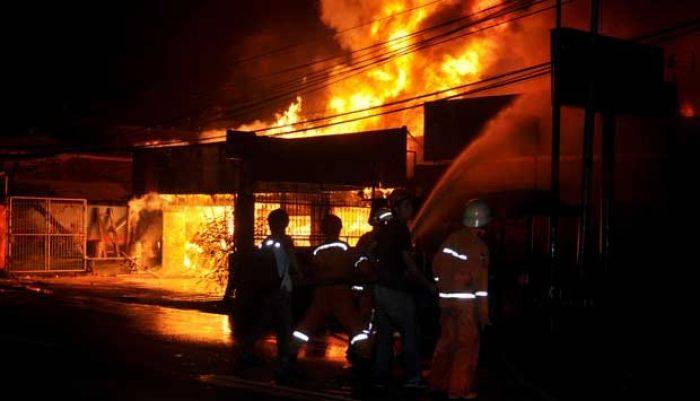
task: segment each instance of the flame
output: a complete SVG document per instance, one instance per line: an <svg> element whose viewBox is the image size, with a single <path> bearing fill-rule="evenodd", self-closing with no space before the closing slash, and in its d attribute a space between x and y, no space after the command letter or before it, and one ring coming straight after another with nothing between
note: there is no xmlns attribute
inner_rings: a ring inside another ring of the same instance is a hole
<svg viewBox="0 0 700 401"><path fill-rule="evenodd" d="M318 114L333 115L355 112L419 94L443 90L478 80L494 61L495 42L489 35L473 35L422 51L411 51L412 47L426 36L411 34L435 23L429 18L447 10L462 15L469 15L499 4L503 0L442 1L431 4L416 0L368 0L364 1L336 0L321 0L321 19L326 25L340 33L335 38L343 49L354 52L351 60L357 63L367 59L367 53L361 50L376 43L385 43L383 51L398 55L387 62L379 64L348 78L331 82L323 95L326 100L324 110L320 110ZM286 110L276 114L273 124L257 121L239 126L240 130L259 130L265 128L281 127L264 133L292 137L343 133L402 126L406 126L414 136L422 136L422 110L418 108L346 123L342 122L376 114L377 110L363 111L325 121L329 126L302 132L292 132L306 127L302 125L290 127L284 125L297 123L309 118L302 109L303 99L298 95ZM351 68L353 63L336 65L330 73L329 79ZM359 29L346 30L367 21L376 21Z"/></svg>
<svg viewBox="0 0 700 401"><path fill-rule="evenodd" d="M343 225L340 235L341 239L345 240L352 246L354 246L361 235L372 230L372 226L368 223L370 212L370 208L358 207L333 207L331 213L341 218Z"/></svg>
<svg viewBox="0 0 700 401"><path fill-rule="evenodd" d="M236 128L237 130L244 131L254 131L267 128L282 127L278 130L274 131L278 133L289 132L295 129L292 127L284 127L287 125L296 123L301 120L302 102L302 98L298 95L295 100L283 111L275 114L275 122L271 125L265 122L258 120L248 124L244 124Z"/></svg>
<svg viewBox="0 0 700 401"><path fill-rule="evenodd" d="M227 256L232 246L234 228L233 223L233 195L176 195L151 193L129 202L130 223L133 230L151 232L150 235L140 238L138 245L132 245L132 252L143 269L157 268L160 277L193 277L192 290L222 295L227 278ZM163 253L160 266L150 266L147 259L141 256L144 248L153 249L156 243ZM162 217L150 222L146 221L142 212L155 212Z"/></svg>
<svg viewBox="0 0 700 401"><path fill-rule="evenodd" d="M129 202L129 216L132 242L131 254L141 269L156 271L159 277L194 278L191 290L222 295L228 276L228 253L233 250L233 227L234 199L232 195L209 195L201 194L179 195L151 193ZM361 235L372 229L367 222L370 211L369 206L333 206L329 211L340 217L344 226L340 237L354 246ZM289 206L290 221L287 232L293 239L297 247L308 247L317 244L312 242L312 220L310 208L302 203L301 207ZM266 216L272 211L283 206L278 202L259 201L254 204L256 241L260 241L270 234ZM342 196L357 196L351 192L346 192ZM160 262L158 256L160 250Z"/></svg>

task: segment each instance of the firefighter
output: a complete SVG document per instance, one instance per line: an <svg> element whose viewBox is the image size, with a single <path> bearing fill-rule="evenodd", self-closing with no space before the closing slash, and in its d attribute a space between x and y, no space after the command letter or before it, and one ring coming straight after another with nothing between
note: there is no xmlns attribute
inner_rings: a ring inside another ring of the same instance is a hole
<svg viewBox="0 0 700 401"><path fill-rule="evenodd" d="M380 226L376 234L377 282L374 289L375 293L376 351L374 369L375 388L384 388L389 375L393 352L393 340L395 329L400 333L401 339L405 380L404 387L425 387L420 374L420 360L419 356L416 320L416 312L413 291L416 285L423 287L434 293L436 289L434 284L421 273L412 257L412 245L408 222L413 213L412 196L404 189L396 189L389 195L389 203L392 213L392 219L388 224Z"/></svg>
<svg viewBox="0 0 700 401"><path fill-rule="evenodd" d="M282 209L277 209L268 214L268 219L271 235L264 239L259 248L259 254L269 254L269 262L262 266L260 262L254 267L259 270L258 274L262 274L262 270L272 270L271 274L262 276L265 282L258 286L264 289L260 302L257 318L242 342L242 353L239 362L244 366L258 363L257 359L253 354L254 345L269 326L274 326L276 330L277 346L277 353L279 364L276 374L278 380L284 379L292 369L291 362L291 333L293 327L291 305L292 282L291 274L300 274L299 266L295 256L293 240L285 232L289 222L289 215Z"/></svg>
<svg viewBox="0 0 700 401"><path fill-rule="evenodd" d="M369 222L372 227L371 231L367 232L360 237L356 245L356 259L353 265L359 273L366 278L367 283L376 281L376 235L380 226L388 224L391 220L392 216L391 210L386 207L376 207L370 214ZM368 323L368 330L371 330L371 326L372 312L374 307L373 292L373 286L370 284L354 285L352 288L358 299L358 308L363 321Z"/></svg>
<svg viewBox="0 0 700 401"><path fill-rule="evenodd" d="M334 317L341 324L348 334L351 349L362 354L366 353L364 346L369 337L358 311L354 304L351 286L356 274L354 270L354 257L349 245L339 239L342 223L341 219L334 215L329 215L322 221L322 229L324 236L324 242L313 251L310 275L316 286L312 298L312 303L303 320L296 330L292 333L297 350L309 341L322 324L329 318Z"/></svg>
<svg viewBox="0 0 700 401"><path fill-rule="evenodd" d="M488 282L489 252L487 247L480 237L483 227L492 220L490 208L481 200L471 200L465 207L462 223L464 227L450 235L444 242L433 260L433 269L439 290L439 298L441 314L441 334L433 356L429 382L432 390L446 393L451 398L460 398L473 399L477 397L474 387L476 370L478 361L480 332L489 323L488 300Z"/></svg>

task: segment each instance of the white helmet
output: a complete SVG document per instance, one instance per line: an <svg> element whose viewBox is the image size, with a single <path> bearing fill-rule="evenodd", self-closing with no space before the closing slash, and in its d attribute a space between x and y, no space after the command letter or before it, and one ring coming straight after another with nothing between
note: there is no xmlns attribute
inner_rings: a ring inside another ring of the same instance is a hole
<svg viewBox="0 0 700 401"><path fill-rule="evenodd" d="M490 209L486 203L479 199L472 199L466 204L462 220L463 225L467 227L479 228L488 224L492 219L492 214Z"/></svg>

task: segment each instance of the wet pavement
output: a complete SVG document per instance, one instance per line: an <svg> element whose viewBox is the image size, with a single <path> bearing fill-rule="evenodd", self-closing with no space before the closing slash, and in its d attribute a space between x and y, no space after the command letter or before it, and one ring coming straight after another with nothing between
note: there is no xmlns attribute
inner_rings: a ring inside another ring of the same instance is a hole
<svg viewBox="0 0 700 401"><path fill-rule="evenodd" d="M260 345L260 352L269 360L267 365L245 370L233 368L234 335L236 330L229 317L216 301L193 294L179 294L116 289L107 282L85 286L65 280L61 283L29 281L0 283L0 339L3 345L4 387L16 396L2 399L26 399L49 394L74 399L171 399L175 400L266 399L430 399L429 395L419 392L408 392L392 389L387 393L373 394L357 382L345 357L345 338L330 334L300 354L299 366L303 376L288 387L275 386L270 362L275 348L274 338L266 338ZM496 366L484 366L481 370L483 400L511 399L534 400L533 392L517 384Z"/></svg>

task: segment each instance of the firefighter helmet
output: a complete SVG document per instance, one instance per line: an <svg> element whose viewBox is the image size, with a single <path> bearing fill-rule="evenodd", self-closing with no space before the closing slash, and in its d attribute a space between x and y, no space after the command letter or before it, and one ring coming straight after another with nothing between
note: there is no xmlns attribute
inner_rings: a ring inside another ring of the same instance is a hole
<svg viewBox="0 0 700 401"><path fill-rule="evenodd" d="M391 220L393 216L392 212L389 208L385 207L380 207L375 210L372 216L372 225L380 225L385 224Z"/></svg>
<svg viewBox="0 0 700 401"><path fill-rule="evenodd" d="M488 224L492 219L491 211L487 204L483 200L477 199L471 199L466 205L464 211L462 222L464 226L476 228L482 227Z"/></svg>
<svg viewBox="0 0 700 401"><path fill-rule="evenodd" d="M367 222L371 225L376 225L376 217L381 214L380 209L387 209L387 199L383 198L373 198L371 201L371 207Z"/></svg>

